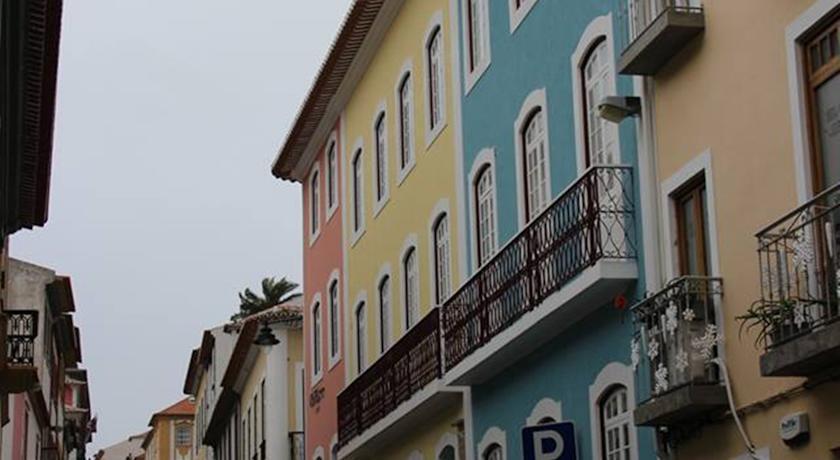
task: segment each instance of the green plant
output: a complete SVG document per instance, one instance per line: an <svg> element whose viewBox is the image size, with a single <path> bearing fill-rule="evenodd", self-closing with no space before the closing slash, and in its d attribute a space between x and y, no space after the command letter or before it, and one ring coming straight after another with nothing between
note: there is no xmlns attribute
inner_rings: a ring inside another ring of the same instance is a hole
<svg viewBox="0 0 840 460"><path fill-rule="evenodd" d="M784 322L793 316L793 311L795 307L795 303L788 299L776 303L766 303L762 301L758 301L752 304L744 315L737 316L735 319L740 322L739 333L739 338L741 338L744 332L748 332L754 329L758 330L754 344L757 348L762 343L766 344L778 327L784 324Z"/></svg>
<svg viewBox="0 0 840 460"><path fill-rule="evenodd" d="M262 292L262 296L256 294L248 288L238 294L240 302L239 312L231 317L231 321L236 321L282 303L286 301L295 295L293 292L298 288L298 284L288 280L284 277L278 280L273 277L263 279L261 284Z"/></svg>

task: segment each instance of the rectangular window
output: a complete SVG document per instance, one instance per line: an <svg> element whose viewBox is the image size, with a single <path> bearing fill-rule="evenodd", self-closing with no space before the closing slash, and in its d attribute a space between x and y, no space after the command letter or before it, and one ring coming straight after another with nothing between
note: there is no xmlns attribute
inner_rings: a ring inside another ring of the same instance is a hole
<svg viewBox="0 0 840 460"><path fill-rule="evenodd" d="M495 245L496 238L495 233L495 189L493 183L493 175L492 166L486 166L477 179L475 185L476 214L478 242L478 265L480 266L484 264L496 250Z"/></svg>
<svg viewBox="0 0 840 460"><path fill-rule="evenodd" d="M808 106L810 111L811 139L812 150L811 155L814 189L815 194L827 189L840 182L840 114L840 61L840 12L835 18L814 34L805 45L806 67L805 71L808 83Z"/></svg>
<svg viewBox="0 0 840 460"><path fill-rule="evenodd" d="M330 144L327 157L328 159L327 175L328 173L328 180L327 184L328 188L328 207L331 208L335 207L337 203L338 178L337 169L337 155L335 142Z"/></svg>
<svg viewBox="0 0 840 460"><path fill-rule="evenodd" d="M390 305L390 278L386 276L380 283L379 290L380 320L380 350L382 354L389 348L391 332L390 323L391 322L390 313L391 308Z"/></svg>
<svg viewBox="0 0 840 460"><path fill-rule="evenodd" d="M338 354L339 338L339 327L338 316L339 312L338 301L338 281L333 281L329 288L330 334L330 356L335 358Z"/></svg>
<svg viewBox="0 0 840 460"><path fill-rule="evenodd" d="M434 228L434 244L436 287L435 291L437 305L441 305L448 297L450 293L450 276L449 261L450 257L449 244L448 224L447 215L442 215Z"/></svg>
<svg viewBox="0 0 840 460"><path fill-rule="evenodd" d="M403 261L405 299L406 321L406 329L410 329L419 320L419 284L417 268L416 251L413 247L407 253Z"/></svg>
<svg viewBox="0 0 840 460"><path fill-rule="evenodd" d="M442 120L443 92L443 67L442 44L442 32L440 26L432 33L427 46L429 77L429 106L430 128L434 129L438 127Z"/></svg>
<svg viewBox="0 0 840 460"><path fill-rule="evenodd" d="M477 69L483 60L484 31L483 22L483 11L481 11L484 0L467 0L467 15L469 63L469 71L471 72Z"/></svg>
<svg viewBox="0 0 840 460"><path fill-rule="evenodd" d="M365 353L366 328L365 319L365 305L363 301L356 309L356 327L357 349L357 368L359 375L364 371L366 358Z"/></svg>
<svg viewBox="0 0 840 460"><path fill-rule="evenodd" d="M411 163L413 155L412 149L411 128L412 117L411 96L411 74L406 74L401 84L399 93L400 101L400 168L404 169Z"/></svg>
<svg viewBox="0 0 840 460"><path fill-rule="evenodd" d="M383 200L387 194L387 177L386 154L385 114L384 113L379 116L375 126L375 144L376 166L376 195L377 201Z"/></svg>
<svg viewBox="0 0 840 460"><path fill-rule="evenodd" d="M317 234L319 227L319 174L317 170L313 174L310 183L310 206L311 228L311 234Z"/></svg>
<svg viewBox="0 0 840 460"><path fill-rule="evenodd" d="M693 182L673 196L677 226L677 240L680 275L709 276L709 254L707 242L708 229L706 191L705 182L701 179Z"/></svg>
<svg viewBox="0 0 840 460"><path fill-rule="evenodd" d="M353 168L353 225L354 231L358 232L361 228L362 212L362 160L362 151L358 150L355 156L352 164Z"/></svg>
<svg viewBox="0 0 840 460"><path fill-rule="evenodd" d="M312 349L313 357L312 355L314 375L320 374L321 370L321 319L320 304L316 303L312 310L313 320L313 345Z"/></svg>

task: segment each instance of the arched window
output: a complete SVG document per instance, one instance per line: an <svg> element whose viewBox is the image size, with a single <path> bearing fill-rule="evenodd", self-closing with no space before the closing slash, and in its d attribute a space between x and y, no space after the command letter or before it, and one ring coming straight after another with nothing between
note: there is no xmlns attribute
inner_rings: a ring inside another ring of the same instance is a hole
<svg viewBox="0 0 840 460"><path fill-rule="evenodd" d="M320 186L319 177L319 173L316 169L312 174L310 181L310 217L311 219L310 224L311 226L310 231L312 235L317 234L319 229L319 184Z"/></svg>
<svg viewBox="0 0 840 460"><path fill-rule="evenodd" d="M312 311L313 319L313 328L312 332L313 336L312 348L313 372L317 377L321 372L322 361L321 352L321 342L322 338L321 333L321 315L320 304L318 301L313 307Z"/></svg>
<svg viewBox="0 0 840 460"><path fill-rule="evenodd" d="M437 220L433 228L434 252L435 289L436 303L438 305L442 304L450 294L451 281L450 274L450 257L449 230L448 215L442 214Z"/></svg>
<svg viewBox="0 0 840 460"><path fill-rule="evenodd" d="M469 72L473 72L480 67L486 58L486 39L485 35L487 31L486 15L484 9L486 7L485 0L466 0L467 39Z"/></svg>
<svg viewBox="0 0 840 460"><path fill-rule="evenodd" d="M339 337L339 322L338 317L339 313L338 280L333 280L330 285L328 293L329 309L330 319L329 317L330 331L330 357L333 358L338 355Z"/></svg>
<svg viewBox="0 0 840 460"><path fill-rule="evenodd" d="M419 285L416 249L412 246L405 254L402 262L403 268L404 300L406 323L406 329L410 329L419 320Z"/></svg>
<svg viewBox="0 0 840 460"><path fill-rule="evenodd" d="M442 30L439 25L429 35L426 46L427 50L429 119L429 126L430 130L437 128L441 122L443 117L443 85L444 83Z"/></svg>
<svg viewBox="0 0 840 460"><path fill-rule="evenodd" d="M356 233L362 229L363 210L362 212L363 188L362 151L360 148L355 154L352 162L353 174L352 192L353 196L353 228Z"/></svg>
<svg viewBox="0 0 840 460"><path fill-rule="evenodd" d="M390 277L386 275L381 280L378 287L379 304L380 312L380 349L383 354L389 347L391 335L391 302L390 281Z"/></svg>
<svg viewBox="0 0 840 460"><path fill-rule="evenodd" d="M456 460L456 452L453 446L449 445L444 448L438 455L438 460Z"/></svg>
<svg viewBox="0 0 840 460"><path fill-rule="evenodd" d="M413 160L412 117L413 104L411 74L406 73L400 83L398 92L399 96L399 126L400 134L399 138L400 144L400 170L403 170L411 164Z"/></svg>
<svg viewBox="0 0 840 460"><path fill-rule="evenodd" d="M586 168L593 165L612 164L617 163L617 141L614 130L607 125L608 122L600 117L598 111L598 104L608 93L613 75L613 65L608 55L607 41L603 36L591 49L581 66L585 115L584 120L585 124Z"/></svg>
<svg viewBox="0 0 840 460"><path fill-rule="evenodd" d="M360 374L363 372L366 364L366 357L365 348L366 336L365 301L359 303L356 309L356 324L357 354L357 369Z"/></svg>
<svg viewBox="0 0 840 460"><path fill-rule="evenodd" d="M543 108L538 108L529 117L522 132L522 141L524 155L525 175L525 203L527 220L530 221L544 209L548 202L548 185L547 140Z"/></svg>
<svg viewBox="0 0 840 460"><path fill-rule="evenodd" d="M378 117L374 127L375 151L375 161L376 175L375 180L376 198L377 202L384 200L387 196L388 192L387 173L387 163L385 114L383 111Z"/></svg>
<svg viewBox="0 0 840 460"><path fill-rule="evenodd" d="M605 460L619 460L630 459L633 448L630 433L633 428L632 423L632 412L628 406L628 398L626 386L616 385L605 394L600 403L601 417L601 442Z"/></svg>
<svg viewBox="0 0 840 460"><path fill-rule="evenodd" d="M335 207L337 203L338 181L336 142L331 142L328 148L327 159L327 182L328 192L327 196L328 200L328 209L331 209Z"/></svg>
<svg viewBox="0 0 840 460"><path fill-rule="evenodd" d="M487 164L478 174L474 184L474 191L476 215L476 239L478 259L478 266L482 265L494 254L496 249L495 220L496 207L495 200L495 190L492 166Z"/></svg>
<svg viewBox="0 0 840 460"><path fill-rule="evenodd" d="M501 444L495 443L487 447L482 454L482 460L504 460L504 454Z"/></svg>

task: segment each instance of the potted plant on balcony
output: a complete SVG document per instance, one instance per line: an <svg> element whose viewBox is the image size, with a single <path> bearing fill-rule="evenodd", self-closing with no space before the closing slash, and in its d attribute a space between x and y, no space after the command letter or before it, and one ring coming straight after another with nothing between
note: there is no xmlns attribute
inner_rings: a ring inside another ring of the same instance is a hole
<svg viewBox="0 0 840 460"><path fill-rule="evenodd" d="M757 301L748 308L745 314L735 317L740 322L739 337L753 329L757 329L757 333L754 346L758 347L762 342L766 345L779 343L782 339L784 328L792 329L793 332L797 332L808 327L806 321L796 321L797 313L797 302L790 299L785 299L779 302L768 303L762 300Z"/></svg>

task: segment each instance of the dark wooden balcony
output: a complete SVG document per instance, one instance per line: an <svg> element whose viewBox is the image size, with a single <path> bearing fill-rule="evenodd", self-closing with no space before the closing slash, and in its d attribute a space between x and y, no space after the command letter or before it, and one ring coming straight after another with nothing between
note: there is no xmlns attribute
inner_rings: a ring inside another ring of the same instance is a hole
<svg viewBox="0 0 840 460"><path fill-rule="evenodd" d="M674 280L658 293L643 300L632 308L636 332L631 348L634 364L641 367L640 374L651 379L651 397L639 405L634 412L635 423L640 426L658 426L673 427L696 422L706 416L727 408L727 398L725 388L720 384L717 365L711 361L717 356L720 338L716 322L716 305L722 295L722 279L707 277L682 277Z"/></svg>
<svg viewBox="0 0 840 460"><path fill-rule="evenodd" d="M305 439L304 432L301 431L289 432L290 454L290 460L305 460L305 444L304 446ZM265 440L261 445L262 452L264 453Z"/></svg>
<svg viewBox="0 0 840 460"><path fill-rule="evenodd" d="M434 308L429 313L338 395L338 442L343 451L342 458L370 457L375 459L375 445L384 439L399 437L398 433L413 429L417 422L408 412L424 417L436 411L440 402L428 400L418 401L416 397L442 376L442 360L440 334L440 309ZM398 410L405 411L400 417L393 417L393 426L387 417ZM350 453L343 453L350 443ZM432 393L429 398L436 399Z"/></svg>
<svg viewBox="0 0 840 460"><path fill-rule="evenodd" d="M38 330L38 312L26 310L5 311L5 346L6 350L5 367L2 371L3 375L1 381L3 390L12 393L17 393L33 388L37 382L37 374L35 364L35 342Z"/></svg>
<svg viewBox="0 0 840 460"><path fill-rule="evenodd" d="M541 214L530 223L467 281L443 306L443 323L446 381L458 385L480 383L503 369L517 358L532 351L584 316L611 301L638 277L635 259L632 171L629 167L604 166L590 169L569 187Z"/></svg>
<svg viewBox="0 0 840 460"><path fill-rule="evenodd" d="M663 67L693 39L705 30L705 17L703 7L693 6L694 2L687 0L629 0L621 22L626 29L626 43L619 59L619 73L627 75L654 75Z"/></svg>
<svg viewBox="0 0 840 460"><path fill-rule="evenodd" d="M762 295L747 315L765 346L765 352L759 360L763 376L788 376L811 377L840 368L840 258L838 254L840 239L840 183L833 186L757 233Z"/></svg>

